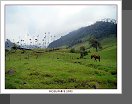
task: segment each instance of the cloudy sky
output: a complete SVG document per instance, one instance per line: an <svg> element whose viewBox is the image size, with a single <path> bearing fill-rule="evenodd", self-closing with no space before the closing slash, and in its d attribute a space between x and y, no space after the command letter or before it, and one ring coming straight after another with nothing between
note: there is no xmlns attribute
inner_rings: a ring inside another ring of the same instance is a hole
<svg viewBox="0 0 132 104"><path fill-rule="evenodd" d="M10 39L12 41L16 42L23 38L26 42L27 44L28 42L29 38L34 39L39 35L39 39L43 39L44 36L47 35L47 37L55 36L56 39L63 35L67 34L69 32L77 29L84 26L87 26L94 23L98 20L104 19L105 18L109 18L116 19L117 12L116 8L117 9L115 5L70 5L45 5L39 5L41 6L33 5L35 6L28 5L24 6L20 5L13 5L11 6L6 6L6 11L5 15L6 21L6 29L5 27L6 33L6 39ZM47 38L49 42L53 41L55 39L51 38Z"/></svg>

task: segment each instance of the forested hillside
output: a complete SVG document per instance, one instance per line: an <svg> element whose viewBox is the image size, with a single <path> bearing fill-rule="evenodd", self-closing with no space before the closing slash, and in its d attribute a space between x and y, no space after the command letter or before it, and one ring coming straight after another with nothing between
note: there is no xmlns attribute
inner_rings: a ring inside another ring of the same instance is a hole
<svg viewBox="0 0 132 104"><path fill-rule="evenodd" d="M49 44L48 48L53 48L65 46L72 46L78 43L82 43L85 37L86 40L90 35L91 37L91 35L96 37L98 39L109 37L114 36L116 37L117 31L117 24L115 22L111 21L98 21L92 25L85 27L83 27L77 30L73 31L66 35L55 41L50 44Z"/></svg>

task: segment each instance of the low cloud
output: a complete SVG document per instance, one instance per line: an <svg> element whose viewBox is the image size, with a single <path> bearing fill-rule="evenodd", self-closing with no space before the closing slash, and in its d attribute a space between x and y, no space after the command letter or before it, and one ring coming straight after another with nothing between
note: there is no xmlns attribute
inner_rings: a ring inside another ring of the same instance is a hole
<svg viewBox="0 0 132 104"><path fill-rule="evenodd" d="M117 17L116 15L117 9L115 5L105 5L107 6L101 5L92 5L94 6L86 5L74 5L68 6L70 5L64 6L54 6L48 5L50 6L6 6L6 38L10 39L11 40L18 41L22 38L26 37L25 40L28 41L30 37L32 39L38 35L39 35L40 39L41 39L46 35L50 37L51 35L56 37L57 38L61 37L61 36L66 34L71 31L79 28L85 26L87 26L97 21L98 20L105 18L109 18L116 19ZM49 39L49 42L53 41L51 40L53 39Z"/></svg>

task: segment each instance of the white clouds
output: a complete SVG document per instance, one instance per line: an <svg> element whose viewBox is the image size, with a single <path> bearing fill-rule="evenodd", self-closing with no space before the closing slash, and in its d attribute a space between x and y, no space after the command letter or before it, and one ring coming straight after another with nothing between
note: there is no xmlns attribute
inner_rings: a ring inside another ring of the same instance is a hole
<svg viewBox="0 0 132 104"><path fill-rule="evenodd" d="M111 18L116 19L116 6L110 5L105 6L101 5L100 6L94 5L93 6L87 5L66 5L54 6L48 5L50 6L6 6L6 38L18 40L19 35L21 37L22 37L26 34L30 34L30 37L32 37L39 34L40 35L44 35L45 32L49 32L53 35L64 35L64 33L66 33L78 28L83 27L81 26L86 26L100 19L107 18Z"/></svg>

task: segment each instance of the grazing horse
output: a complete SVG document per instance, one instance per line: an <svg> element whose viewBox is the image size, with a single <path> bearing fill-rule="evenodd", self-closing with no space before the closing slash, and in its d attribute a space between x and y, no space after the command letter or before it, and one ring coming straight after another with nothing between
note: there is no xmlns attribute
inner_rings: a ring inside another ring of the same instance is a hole
<svg viewBox="0 0 132 104"><path fill-rule="evenodd" d="M97 58L100 62L100 56L98 55L93 54L95 55L91 55L91 59L94 58L95 60L96 62L97 60L96 61Z"/></svg>

